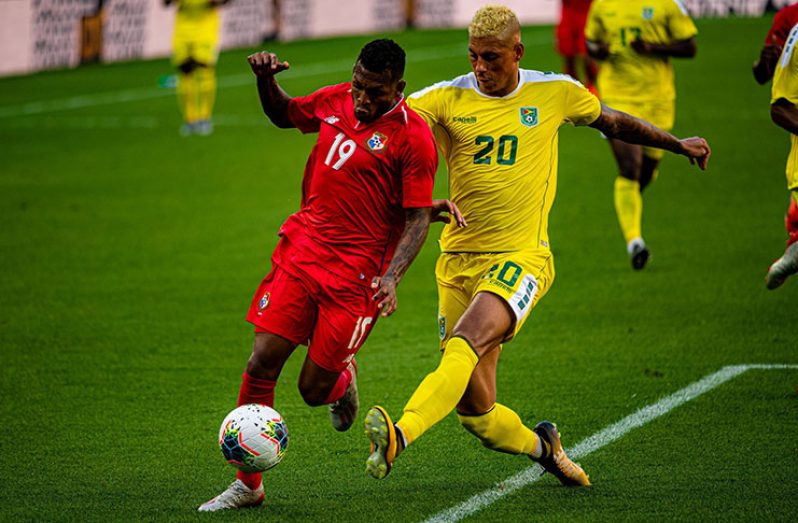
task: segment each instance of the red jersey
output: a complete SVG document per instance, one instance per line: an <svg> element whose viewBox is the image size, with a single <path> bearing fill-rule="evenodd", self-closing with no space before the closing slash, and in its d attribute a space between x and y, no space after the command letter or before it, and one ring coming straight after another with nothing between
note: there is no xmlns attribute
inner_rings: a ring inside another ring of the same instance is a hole
<svg viewBox="0 0 798 523"><path fill-rule="evenodd" d="M350 85L346 83L323 88L307 96L294 98L289 102L288 115L292 123L304 133L318 132L318 138L307 162L304 173L301 209L289 217L280 229L280 233L303 259L341 276L369 285L373 277L382 275L390 262L405 224L405 208L431 207L434 178L438 160L434 139L428 125L401 100L393 109L370 124L361 123L355 117ZM290 262L281 259L279 246L274 256L275 261L290 271Z"/></svg>
<svg viewBox="0 0 798 523"><path fill-rule="evenodd" d="M562 4L563 12L567 10L570 11L584 12L586 15L589 10L591 5L592 0L562 0Z"/></svg>
<svg viewBox="0 0 798 523"><path fill-rule="evenodd" d="M773 24L765 40L765 45L777 45L780 49L784 47L788 36L791 30L798 22L798 4L793 4L783 8L775 15Z"/></svg>

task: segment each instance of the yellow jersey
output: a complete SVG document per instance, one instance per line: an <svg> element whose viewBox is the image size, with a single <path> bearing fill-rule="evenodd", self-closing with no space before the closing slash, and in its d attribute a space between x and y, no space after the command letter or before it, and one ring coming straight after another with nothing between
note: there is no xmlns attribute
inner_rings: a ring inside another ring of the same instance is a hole
<svg viewBox="0 0 798 523"><path fill-rule="evenodd" d="M595 121L601 113L601 105L596 97L570 76L520 69L517 89L503 97L491 97L480 92L473 73L435 84L409 96L407 102L431 127L447 165L449 177L449 196L460 208L469 225L461 229L452 224L445 227L440 241L442 252L510 252L533 248L549 249L548 216L556 192L558 155L558 129L564 123L586 125Z"/></svg>
<svg viewBox="0 0 798 523"><path fill-rule="evenodd" d="M190 40L207 39L217 39L220 25L220 17L219 10L216 6L212 6L208 0L178 0L177 4L178 8L175 20L175 38Z"/></svg>
<svg viewBox="0 0 798 523"><path fill-rule="evenodd" d="M772 88L771 104L782 98L794 104L798 104L798 55L795 51L798 38L798 24L792 28L777 64L773 79Z"/></svg>
<svg viewBox="0 0 798 523"><path fill-rule="evenodd" d="M675 99L674 77L672 65L667 57L640 55L631 48L631 42L638 39L655 44L669 44L691 38L699 32L680 0L595 0L590 9L585 29L586 40L609 44L609 56L599 67L598 88L603 99L636 102L656 101L671 102Z"/></svg>

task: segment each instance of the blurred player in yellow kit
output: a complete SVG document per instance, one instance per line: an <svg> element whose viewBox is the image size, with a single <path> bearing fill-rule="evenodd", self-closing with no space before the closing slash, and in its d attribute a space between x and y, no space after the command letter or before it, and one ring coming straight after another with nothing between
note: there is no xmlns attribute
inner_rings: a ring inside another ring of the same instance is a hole
<svg viewBox="0 0 798 523"><path fill-rule="evenodd" d="M798 106L798 53L795 48L798 40L798 24L791 29L777 64L773 80L771 103L771 117L773 122L790 133L791 147L786 168L787 186L791 193L791 202L785 221L789 236L786 249L782 257L772 264L767 274L766 281L767 288L774 289L782 285L789 276L798 272Z"/></svg>
<svg viewBox="0 0 798 523"><path fill-rule="evenodd" d="M178 70L177 92L179 105L184 122L180 132L184 135L195 134L206 135L213 133L211 117L216 93L216 80L215 67L218 55L220 16L218 8L230 0L164 0L165 5L178 4L173 39L173 54L172 63Z"/></svg>
<svg viewBox="0 0 798 523"><path fill-rule="evenodd" d="M473 72L429 87L409 96L408 103L432 128L448 168L450 199L460 208L468 227L446 226L440 240L441 252L436 268L439 299L439 323L442 353L438 367L424 378L406 404L402 415L394 425L386 409L375 405L367 413L364 427L372 445L366 471L378 480L388 475L397 456L404 452L430 428L455 408L461 425L490 450L529 457L567 486L587 486L590 482L582 468L567 457L554 424L545 420L529 429L515 411L497 401L497 368L503 344L513 339L552 284L555 274L548 232L548 218L557 188L558 132L563 124L593 127L611 138L662 148L687 157L704 169L711 150L703 138L679 139L643 121L605 105L571 76L521 69L519 65L525 51L518 17L507 7L490 5L478 9L469 27L468 51ZM536 354L542 366L550 355Z"/></svg>
<svg viewBox="0 0 798 523"><path fill-rule="evenodd" d="M603 61L598 77L598 88L604 102L614 108L645 120L664 130L672 129L675 116L675 94L673 70L670 57L692 58L696 53L695 37L697 30L681 0L595 0L592 5L585 30L588 52L592 58ZM642 236L642 192L655 177L663 151L610 138L610 142L619 170L614 189L616 211L633 269L639 270L645 267L650 255Z"/></svg>

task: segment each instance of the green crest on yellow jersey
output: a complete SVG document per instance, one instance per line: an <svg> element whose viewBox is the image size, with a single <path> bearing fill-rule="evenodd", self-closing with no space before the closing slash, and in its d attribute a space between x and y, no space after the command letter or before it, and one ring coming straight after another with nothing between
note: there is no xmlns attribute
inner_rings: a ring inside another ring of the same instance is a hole
<svg viewBox="0 0 798 523"><path fill-rule="evenodd" d="M652 20L654 15L654 8L652 7L644 7L642 13L643 19L646 20Z"/></svg>
<svg viewBox="0 0 798 523"><path fill-rule="evenodd" d="M520 120L522 124L529 127L535 127L538 123L538 107L520 107Z"/></svg>

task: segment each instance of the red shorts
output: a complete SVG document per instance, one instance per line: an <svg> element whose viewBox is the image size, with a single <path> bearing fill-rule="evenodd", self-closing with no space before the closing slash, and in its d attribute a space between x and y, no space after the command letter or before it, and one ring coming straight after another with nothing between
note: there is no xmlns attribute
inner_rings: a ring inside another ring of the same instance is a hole
<svg viewBox="0 0 798 523"><path fill-rule="evenodd" d="M556 40L557 50L563 57L585 56L587 51L584 33L588 12L579 10L563 8L561 20L556 29Z"/></svg>
<svg viewBox="0 0 798 523"><path fill-rule="evenodd" d="M307 344L309 358L322 368L332 372L343 371L367 338L379 316L377 305L372 299L373 292L366 286L354 284L350 281L334 274L313 263L300 263L294 259L290 265L290 272L274 262L271 271L262 282L255 294L246 319L256 327L256 332L270 332L297 344Z"/></svg>

